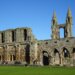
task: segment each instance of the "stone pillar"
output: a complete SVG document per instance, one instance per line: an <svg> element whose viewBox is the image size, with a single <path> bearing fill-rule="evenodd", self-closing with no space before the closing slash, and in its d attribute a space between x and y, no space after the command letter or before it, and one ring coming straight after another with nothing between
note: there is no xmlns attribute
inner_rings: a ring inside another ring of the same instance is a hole
<svg viewBox="0 0 75 75"><path fill-rule="evenodd" d="M10 53L8 56L8 61L10 61Z"/></svg>
<svg viewBox="0 0 75 75"><path fill-rule="evenodd" d="M63 66L63 58L61 53L60 58L60 66Z"/></svg>
<svg viewBox="0 0 75 75"><path fill-rule="evenodd" d="M17 45L16 48L16 60L19 61L20 61L20 45Z"/></svg>
<svg viewBox="0 0 75 75"><path fill-rule="evenodd" d="M3 47L3 60L5 63L6 60L6 56L7 58L6 53L6 49L7 48Z"/></svg>
<svg viewBox="0 0 75 75"><path fill-rule="evenodd" d="M12 56L12 62L13 60L13 54Z"/></svg>
<svg viewBox="0 0 75 75"><path fill-rule="evenodd" d="M7 61L9 61L9 53L7 51Z"/></svg>
<svg viewBox="0 0 75 75"><path fill-rule="evenodd" d="M43 54L41 52L40 59L40 65L44 66L43 65Z"/></svg>
<svg viewBox="0 0 75 75"><path fill-rule="evenodd" d="M55 64L59 65L60 63L59 53L57 53L59 52L55 53Z"/></svg>
<svg viewBox="0 0 75 75"><path fill-rule="evenodd" d="M19 48L18 55L18 61L20 61L20 50Z"/></svg>
<svg viewBox="0 0 75 75"><path fill-rule="evenodd" d="M7 50L10 50L8 45L6 45L5 48L5 59L7 63L9 60L9 51Z"/></svg>
<svg viewBox="0 0 75 75"><path fill-rule="evenodd" d="M30 60L30 64L34 63L33 62L33 53L31 48L31 44L29 44L29 52Z"/></svg>

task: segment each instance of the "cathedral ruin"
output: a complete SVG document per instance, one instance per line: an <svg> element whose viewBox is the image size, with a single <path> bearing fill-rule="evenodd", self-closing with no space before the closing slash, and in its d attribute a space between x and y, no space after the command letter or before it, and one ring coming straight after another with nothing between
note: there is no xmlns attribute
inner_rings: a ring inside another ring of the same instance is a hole
<svg viewBox="0 0 75 75"><path fill-rule="evenodd" d="M32 32L31 28L26 28L28 27L23 28L19 28L6 30L4 31L0 31L0 64L15 64L15 62L20 62L22 64L37 65L56 65L65 66L63 65L70 66L75 66L75 37L72 36L72 17L70 9L68 9L66 20L67 21L63 24L59 24L58 25L56 16L55 11L52 18L52 27L51 25L52 32L52 36L51 34L52 39L44 40L37 40L34 36ZM60 38L60 29L63 28L64 30L64 38Z"/></svg>

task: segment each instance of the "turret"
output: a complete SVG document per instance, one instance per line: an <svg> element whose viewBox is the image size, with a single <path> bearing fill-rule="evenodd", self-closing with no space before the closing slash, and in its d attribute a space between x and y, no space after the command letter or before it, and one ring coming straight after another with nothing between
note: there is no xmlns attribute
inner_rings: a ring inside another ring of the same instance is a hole
<svg viewBox="0 0 75 75"><path fill-rule="evenodd" d="M54 11L52 19L52 28L51 26L52 32L52 39L58 39L58 27L57 22L56 13Z"/></svg>
<svg viewBox="0 0 75 75"><path fill-rule="evenodd" d="M56 14L54 11L52 19L52 24L56 26L57 25L57 21Z"/></svg>
<svg viewBox="0 0 75 75"><path fill-rule="evenodd" d="M66 22L66 37L72 37L72 17L70 8L69 8L67 13Z"/></svg>

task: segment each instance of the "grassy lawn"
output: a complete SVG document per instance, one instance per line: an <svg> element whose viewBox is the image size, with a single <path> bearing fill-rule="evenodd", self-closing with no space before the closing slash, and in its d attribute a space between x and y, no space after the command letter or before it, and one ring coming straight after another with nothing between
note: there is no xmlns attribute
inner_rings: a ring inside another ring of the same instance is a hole
<svg viewBox="0 0 75 75"><path fill-rule="evenodd" d="M75 75L75 67L32 67L18 66L0 66L0 75Z"/></svg>

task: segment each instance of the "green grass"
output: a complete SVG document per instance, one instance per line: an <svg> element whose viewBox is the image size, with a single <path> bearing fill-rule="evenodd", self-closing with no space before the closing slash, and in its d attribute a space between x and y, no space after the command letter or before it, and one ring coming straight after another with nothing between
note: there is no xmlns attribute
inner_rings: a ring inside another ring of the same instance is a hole
<svg viewBox="0 0 75 75"><path fill-rule="evenodd" d="M18 66L0 66L0 75L75 75L75 67L32 67Z"/></svg>

